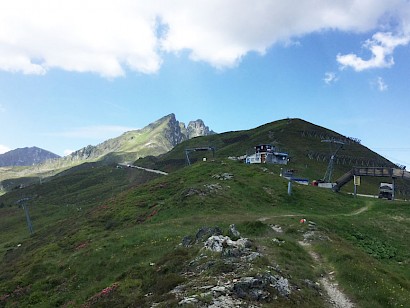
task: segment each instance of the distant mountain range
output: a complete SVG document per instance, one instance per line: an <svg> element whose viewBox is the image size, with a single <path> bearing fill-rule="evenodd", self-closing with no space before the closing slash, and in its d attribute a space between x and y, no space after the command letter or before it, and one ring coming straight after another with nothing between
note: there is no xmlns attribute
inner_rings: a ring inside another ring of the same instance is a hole
<svg viewBox="0 0 410 308"><path fill-rule="evenodd" d="M198 147L211 146L216 149L215 156L220 158L233 157L242 157L246 154L254 153L254 147L259 144L270 144L275 145L276 149L288 153L290 158L289 168L298 171L298 176L313 179L322 179L327 169L330 157L334 148L331 143L325 143L321 140L336 140L345 143L335 159L333 173L335 179L350 170L353 166L376 167L396 167L393 163L364 146L355 138L347 137L330 130L305 121L301 119L285 119L265 124L249 130L229 132L217 134L207 127L202 120L191 121L187 125L177 120L174 114L169 114L141 129L125 132L120 136L105 141L95 146L90 145L62 158L50 159L42 163L23 168L10 170L3 170L0 174L0 193L22 184L27 185L40 179L46 179L62 171L85 163L98 162L102 164L121 163L129 163L144 167L171 172L186 165L186 156L185 149ZM190 154L191 163L213 154L199 152Z"/></svg>
<svg viewBox="0 0 410 308"><path fill-rule="evenodd" d="M89 161L101 160L119 162L130 161L134 161L139 158L149 155L159 155L167 152L180 143L184 141L195 137L216 134L200 119L191 121L186 125L176 119L175 114L169 114L139 130L128 131L118 137L107 140L95 146L89 145L72 153L68 156L62 157L37 147L18 149L0 155L0 167L9 166L31 166L44 163L46 169L58 169Z"/></svg>
<svg viewBox="0 0 410 308"><path fill-rule="evenodd" d="M159 155L167 152L183 141L200 136L205 136L215 134L209 127L204 124L203 120L190 121L187 126L183 122L179 122L173 113L163 117L141 129L127 132L118 137L107 140L100 144L95 146L90 145L72 153L61 160L67 162L78 162L98 160L103 160L119 162L128 161L134 161L139 158L149 155Z"/></svg>
<svg viewBox="0 0 410 308"><path fill-rule="evenodd" d="M46 150L36 147L26 147L24 148L20 148L13 150L7 152L3 154L0 154L0 167L11 166L30 166L38 164L43 162L47 160L53 159L60 158L60 156Z"/></svg>

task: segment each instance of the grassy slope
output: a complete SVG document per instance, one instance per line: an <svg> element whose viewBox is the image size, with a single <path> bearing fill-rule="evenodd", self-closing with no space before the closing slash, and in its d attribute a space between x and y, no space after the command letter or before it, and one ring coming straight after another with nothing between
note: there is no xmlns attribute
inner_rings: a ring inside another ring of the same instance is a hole
<svg viewBox="0 0 410 308"><path fill-rule="evenodd" d="M254 265L253 271L262 272L273 266L279 265L281 272L299 291L294 291L288 299L279 298L276 306L325 306L324 299L302 282L306 279L317 281L321 274L332 270L345 291L359 307L393 307L408 306L410 302L410 269L409 264L410 252L407 243L410 227L410 208L408 203L361 199L312 187L294 185L293 196L287 196L287 182L278 176L278 166L251 166L234 162L219 161L196 164L145 184L114 193L111 199L110 188L116 182L129 183L132 170L102 169L91 179L78 174L78 179L88 179L90 183L83 183L83 190L77 191L74 172L67 184L67 178L62 177L33 189L32 194L39 194L31 208L36 235L30 237L26 236L22 209L5 207L0 210L0 255L3 259L0 266L0 305L77 306L84 304L107 306L149 306L152 302L175 303L174 299L166 293L185 279L179 275L187 263L198 254L198 246L188 249L176 248L184 236L194 234L202 225L226 227L235 222L242 235L251 238L265 257L262 261ZM320 235L313 243L313 249L321 254L324 263L319 267L297 243L307 230L307 225L298 223L301 218L315 221ZM101 190L88 186L112 173L116 174L109 183L97 185ZM220 181L211 176L227 172L234 174L233 180ZM281 225L285 232L279 235L266 226L271 223ZM212 193L203 185L220 184L220 188ZM215 271L204 276L205 283L219 273ZM272 242L273 236L285 241L282 246ZM19 196L7 195L6 204ZM64 186L68 191L63 194L59 187ZM73 205L69 211L64 203ZM256 221L264 217L263 223ZM84 195L77 198L77 192Z"/></svg>
<svg viewBox="0 0 410 308"><path fill-rule="evenodd" d="M0 195L21 184L25 186L34 183L39 182L40 178L47 178L68 169L87 162L103 161L107 163L114 162L119 162L132 161L140 157L148 155L158 155L167 152L172 148L172 144L166 139L165 135L170 120L170 116L166 116L140 130L136 130L127 132L118 137L110 139L92 148L89 153L90 157L86 159L79 159L68 156L54 160L50 160L42 164L32 166L18 167L4 167L0 168Z"/></svg>
<svg viewBox="0 0 410 308"><path fill-rule="evenodd" d="M284 120L272 122L250 130L231 132L191 139L178 145L171 151L157 158L149 157L138 160L136 165L143 165L167 171L173 171L185 165L185 148L191 148L203 146L214 146L217 150L215 154L217 158L225 158L229 156L239 156L252 153L254 145L269 143L275 144L281 150L289 153L291 160L285 168L296 170L296 176L309 178L311 180L323 178L327 167L331 151L336 150L327 143L320 142L322 138L334 138L338 140L345 140L345 137L335 132L300 119ZM394 167L392 163L359 143L351 142L338 152L339 159L334 166L333 181L355 166L385 166ZM391 182L390 178L380 178L362 177L362 184L358 191L360 193L377 195L380 181ZM410 198L410 182L397 179L398 196L402 198ZM191 154L191 161L201 160L203 156L212 158L211 153L201 152ZM344 187L343 191L353 192L353 183L351 182ZM312 159L308 154L314 155Z"/></svg>

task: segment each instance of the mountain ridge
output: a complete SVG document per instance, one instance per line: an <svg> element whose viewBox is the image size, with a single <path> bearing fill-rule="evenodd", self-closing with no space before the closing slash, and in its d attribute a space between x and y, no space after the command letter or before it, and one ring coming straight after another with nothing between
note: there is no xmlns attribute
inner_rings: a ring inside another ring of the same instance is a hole
<svg viewBox="0 0 410 308"><path fill-rule="evenodd" d="M41 148L33 146L34 147L29 147L19 148L12 150L0 155L0 167L19 166L30 166L42 163L43 162L52 159L60 158L60 156L56 154Z"/></svg>
<svg viewBox="0 0 410 308"><path fill-rule="evenodd" d="M116 153L118 163L118 156L123 157L128 160L132 160L147 155L160 155L170 150L179 143L194 137L209 135L215 133L204 124L203 120L199 119L195 121L190 121L188 126L177 120L175 114L171 113L149 124L142 129L129 131L117 137L109 139L95 146L89 145L72 153L63 159L69 161L97 159L104 159L103 157L108 155L108 159L112 158L111 154Z"/></svg>

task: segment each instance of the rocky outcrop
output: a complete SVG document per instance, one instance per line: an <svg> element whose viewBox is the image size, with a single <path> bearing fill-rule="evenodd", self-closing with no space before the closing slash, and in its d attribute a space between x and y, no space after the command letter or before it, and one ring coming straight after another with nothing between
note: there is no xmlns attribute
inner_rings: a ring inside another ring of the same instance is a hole
<svg viewBox="0 0 410 308"><path fill-rule="evenodd" d="M203 227L198 230L195 236L185 236L180 244L186 249L199 249L199 254L187 263L185 271L181 275L187 278L184 284L177 285L170 293L176 297L179 306L186 307L212 307L216 308L243 307L259 307L270 302L273 305L278 298L288 299L295 287L279 272L279 266L274 267L269 265L264 265L267 259L258 249L254 242L246 238L241 237L240 233L234 224L230 224L228 231L229 236L224 235L223 230L218 227Z"/></svg>
<svg viewBox="0 0 410 308"><path fill-rule="evenodd" d="M182 142L186 140L187 138L186 130L183 123L176 120L176 118L174 114L170 114L172 115L166 116L170 118L169 119L167 124L167 128L165 129L165 133L166 141L167 139L172 147L173 147Z"/></svg>
<svg viewBox="0 0 410 308"><path fill-rule="evenodd" d="M89 145L65 157L64 160L68 162L73 161L75 162L100 159L103 157L115 158L115 153L136 153L130 160L135 160L142 156L152 155L154 156L162 154L170 150L178 144L193 137L209 135L215 133L206 126L202 120L191 121L186 128L184 123L177 120L175 114L172 113L151 123L145 127L139 130L129 131L118 137L107 140L96 146Z"/></svg>
<svg viewBox="0 0 410 308"><path fill-rule="evenodd" d="M203 120L199 119L195 121L190 121L186 129L188 139L189 139L200 136L205 136L213 134L215 134L212 130L208 129L210 128L204 124Z"/></svg>
<svg viewBox="0 0 410 308"><path fill-rule="evenodd" d="M9 166L30 166L38 164L43 162L47 160L59 158L59 156L53 153L37 147L27 147L23 148L19 148L5 153L0 155L0 167Z"/></svg>

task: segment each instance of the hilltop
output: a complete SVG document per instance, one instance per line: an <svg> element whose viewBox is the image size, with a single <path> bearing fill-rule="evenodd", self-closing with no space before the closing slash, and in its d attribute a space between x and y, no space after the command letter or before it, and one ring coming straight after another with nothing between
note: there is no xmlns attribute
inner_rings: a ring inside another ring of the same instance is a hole
<svg viewBox="0 0 410 308"><path fill-rule="evenodd" d="M215 147L215 158L223 159L229 157L233 159L242 158L246 155L254 153L254 146L261 144L273 144L278 151L288 152L290 160L288 164L282 168L294 170L296 176L306 178L310 180L322 179L326 172L330 157L335 149L334 145L322 142L322 140L337 140L346 143L336 156L332 179L335 180L355 166L372 167L396 167L395 164L363 145L358 138L346 136L336 132L301 119L289 119L274 121L249 130L228 132L192 139L177 145L170 151L157 157L150 156L137 160L134 164L166 171L173 171L186 165L186 158L185 149L199 147ZM377 194L380 179L370 178L363 178L360 189L361 193ZM398 195L408 198L410 194L410 184L406 181L398 179L396 185ZM194 152L189 154L192 162L199 161L204 157L212 159L212 152ZM344 191L354 191L351 183L345 187Z"/></svg>
<svg viewBox="0 0 410 308"><path fill-rule="evenodd" d="M60 158L61 157L49 151L36 147L26 147L24 148L20 148L12 150L0 155L0 167L11 166L30 166L38 164L48 160Z"/></svg>

